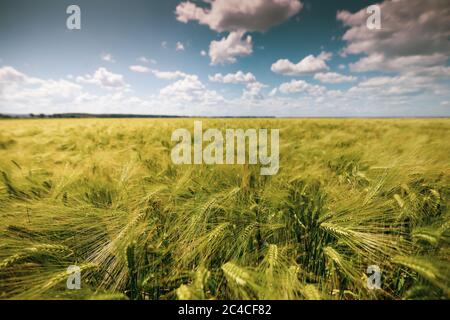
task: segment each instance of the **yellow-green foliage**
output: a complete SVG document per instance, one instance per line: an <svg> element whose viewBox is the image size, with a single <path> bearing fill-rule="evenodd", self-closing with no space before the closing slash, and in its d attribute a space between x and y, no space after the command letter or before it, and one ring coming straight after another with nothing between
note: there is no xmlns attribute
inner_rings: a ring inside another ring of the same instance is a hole
<svg viewBox="0 0 450 320"><path fill-rule="evenodd" d="M362 120L204 119L203 128L280 128L280 172L275 176L260 176L258 166L241 165L195 166L175 166L170 160L172 130L179 128L193 129L193 119L104 119L68 119L64 120L0 120L0 298L51 299L416 299L449 298L450 290L449 208L450 190L450 121L446 119L412 120ZM78 265L82 270L82 290L66 290L66 270L69 265ZM382 271L382 289L368 290L366 269L370 265L378 265Z"/></svg>

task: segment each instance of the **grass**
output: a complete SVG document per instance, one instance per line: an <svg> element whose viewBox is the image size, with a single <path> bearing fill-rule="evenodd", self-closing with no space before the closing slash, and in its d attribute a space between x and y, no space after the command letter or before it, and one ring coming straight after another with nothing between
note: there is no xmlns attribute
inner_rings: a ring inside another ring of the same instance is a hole
<svg viewBox="0 0 450 320"><path fill-rule="evenodd" d="M260 176L258 166L239 165L229 166L175 166L170 159L172 130L179 128L193 128L193 119L107 119L64 120L0 120L0 299L450 299L450 160L450 119L408 120L288 120L262 119L204 120L203 128L280 128L280 172L273 177ZM82 270L82 290L66 290L66 270L69 265L78 265ZM382 271L382 289L368 290L366 269L371 265L378 265Z"/></svg>

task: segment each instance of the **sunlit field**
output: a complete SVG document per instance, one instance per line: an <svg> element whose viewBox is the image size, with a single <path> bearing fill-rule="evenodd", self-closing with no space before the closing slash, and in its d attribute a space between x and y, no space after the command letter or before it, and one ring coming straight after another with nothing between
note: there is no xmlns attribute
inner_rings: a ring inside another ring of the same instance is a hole
<svg viewBox="0 0 450 320"><path fill-rule="evenodd" d="M193 129L193 119L44 119L40 120L0 120L0 299L385 299L450 299L450 119L412 120L313 120L253 119L202 120L204 128L280 128L280 170L276 176L260 176L259 165L174 165L171 160L171 133L178 128ZM71 264L81 268L81 290L70 290L66 287L67 269ZM367 267L377 265L381 271L381 289L369 289Z"/></svg>

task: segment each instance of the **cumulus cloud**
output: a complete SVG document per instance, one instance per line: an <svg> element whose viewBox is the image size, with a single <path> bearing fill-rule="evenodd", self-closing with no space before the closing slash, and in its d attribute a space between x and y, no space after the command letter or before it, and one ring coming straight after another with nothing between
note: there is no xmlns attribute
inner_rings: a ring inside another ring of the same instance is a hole
<svg viewBox="0 0 450 320"><path fill-rule="evenodd" d="M145 64L157 64L157 61L153 59L148 59L147 57L143 56L142 56L138 58L138 61Z"/></svg>
<svg viewBox="0 0 450 320"><path fill-rule="evenodd" d="M245 36L246 33L255 31L264 32L270 28L287 20L298 13L303 8L303 4L298 0L209 0L205 1L211 8L201 7L194 3L189 1L182 2L177 6L175 11L177 20L184 23L191 21L196 21L201 24L206 25L212 30L220 32L229 32L229 35L223 38L219 41L212 41L210 45L209 54L213 65L217 64L236 63L236 57L250 55L253 51L253 45L251 36Z"/></svg>
<svg viewBox="0 0 450 320"><path fill-rule="evenodd" d="M350 93L363 93L370 94L374 96L389 95L399 95L397 96L416 94L428 90L433 90L433 84L429 77L413 76L381 76L367 79L349 90Z"/></svg>
<svg viewBox="0 0 450 320"><path fill-rule="evenodd" d="M286 59L281 59L276 62L271 66L271 70L275 73L279 74L292 76L296 76L315 73L329 70L326 61L331 60L332 54L327 52L323 52L317 56L311 55L307 56L296 64Z"/></svg>
<svg viewBox="0 0 450 320"><path fill-rule="evenodd" d="M148 73L152 71L147 67L140 65L133 65L129 67L131 71L138 73Z"/></svg>
<svg viewBox="0 0 450 320"><path fill-rule="evenodd" d="M25 75L17 70L10 66L7 66L0 68L0 83L24 82L27 78Z"/></svg>
<svg viewBox="0 0 450 320"><path fill-rule="evenodd" d="M394 96L411 100L413 95L418 96L444 95L448 93L448 86L445 82L450 75L450 69L448 62L450 55L450 12L447 0L431 0L427 1L415 0L398 0L381 2L382 21L381 30L368 30L366 25L367 15L365 9L355 13L344 11L338 12L337 17L348 29L342 38L347 44L341 53L345 54L364 55L358 60L348 66L352 72L361 72L378 71L391 73L387 76L370 78L349 90L350 95L363 95L367 97L375 97L388 96L392 100Z"/></svg>
<svg viewBox="0 0 450 320"><path fill-rule="evenodd" d="M189 1L180 3L176 8L176 17L178 21L185 23L192 21L196 21L201 24L209 26L210 29L220 32L229 31L258 31L263 32L276 25L280 24L298 13L303 8L303 4L298 0L213 0L204 2L209 2L210 8L206 8L200 7Z"/></svg>
<svg viewBox="0 0 450 320"><path fill-rule="evenodd" d="M176 45L176 51L184 51L185 49L185 47L183 43L179 42L177 42Z"/></svg>
<svg viewBox="0 0 450 320"><path fill-rule="evenodd" d="M251 83L247 83L246 87L243 92L242 98L245 100L250 100L263 99L264 97L262 93L261 94L262 89L266 88L268 86L259 82L249 82Z"/></svg>
<svg viewBox="0 0 450 320"><path fill-rule="evenodd" d="M107 89L122 89L128 87L128 86L124 80L123 75L113 73L109 71L105 68L101 67L96 70L93 75L78 76L76 79L77 83L91 84L100 86Z"/></svg>
<svg viewBox="0 0 450 320"><path fill-rule="evenodd" d="M441 53L436 53L429 55L413 55L387 58L384 53L374 53L361 59L354 63L350 64L350 70L356 72L379 71L400 72L409 72L413 71L420 72L432 67L435 67L439 65L443 66L449 57Z"/></svg>
<svg viewBox="0 0 450 320"><path fill-rule="evenodd" d="M157 78L165 80L173 80L181 78L185 78L185 77L189 76L189 75L183 72L176 70L178 71L165 71L153 70L151 71Z"/></svg>
<svg viewBox="0 0 450 320"><path fill-rule="evenodd" d="M343 23L348 28L343 37L347 44L343 51L343 55L352 54L362 54L367 55L350 66L352 70L361 72L377 70L401 72L420 71L438 65L443 65L450 55L450 12L447 0L398 0L381 2L382 22L381 30L368 30L366 24L367 14L365 9L355 13L351 13L347 11L341 11L337 13L337 19Z"/></svg>
<svg viewBox="0 0 450 320"><path fill-rule="evenodd" d="M253 53L253 49L252 38L249 34L245 37L243 31L238 31L236 32L232 32L227 36L218 41L212 41L210 45L209 51L209 55L211 60L211 64L213 65L231 63L235 63L238 56L247 56Z"/></svg>
<svg viewBox="0 0 450 320"><path fill-rule="evenodd" d="M274 88L270 91L269 96L270 97L274 97L278 92L278 88Z"/></svg>
<svg viewBox="0 0 450 320"><path fill-rule="evenodd" d="M326 88L322 86L310 84L303 80L292 80L289 82L284 83L279 86L278 91L284 94L288 94L305 92L313 96L318 96L322 95L326 92Z"/></svg>
<svg viewBox="0 0 450 320"><path fill-rule="evenodd" d="M218 73L212 76L209 76L209 81L227 84L246 84L242 95L242 99L247 100L263 99L264 97L261 91L268 86L257 81L255 76L251 72L245 73L239 70L235 73L231 73L224 75Z"/></svg>
<svg viewBox="0 0 450 320"><path fill-rule="evenodd" d="M10 66L0 67L0 106L5 107L14 107L19 111L25 108L45 108L50 105L59 106L70 103L84 95L81 85L65 79L43 79L29 76L21 72Z"/></svg>
<svg viewBox="0 0 450 320"><path fill-rule="evenodd" d="M448 115L449 90L447 86L436 87L428 76L382 76L366 79L349 90L331 90L299 80L293 80L272 90L267 96L263 96L263 90L266 86L257 82L241 83L245 86L242 96L226 99L214 90L209 90L196 75L189 75L177 79L157 93L150 93L144 97L137 96L130 90L101 90L82 85L70 79L44 79L30 76L10 66L0 67L0 113L50 113L73 112L104 113L126 113L213 116L231 115L236 116L328 116L357 115L378 116L433 115L437 116ZM427 110L424 106L430 105L430 101L437 104ZM77 79L76 74L71 79Z"/></svg>
<svg viewBox="0 0 450 320"><path fill-rule="evenodd" d="M183 75L182 79L177 81L162 89L159 94L150 96L145 99L134 95L131 90L95 90L95 94L85 85L93 84L101 86L118 86L117 79L111 79L111 75L100 68L94 74L80 77L72 76L73 81L66 79L45 79L29 76L10 66L0 67L0 112L17 113L52 113L75 112L98 113L131 113L154 114L168 114L179 115L185 112L189 114L193 111L184 111L186 107L205 112L201 107L216 107L224 102L223 97L215 91L207 89L197 76L178 73L178 75Z"/></svg>
<svg viewBox="0 0 450 320"><path fill-rule="evenodd" d="M147 57L142 56L138 58L138 61L142 63L146 63L146 64L150 62L149 59L145 58Z"/></svg>
<svg viewBox="0 0 450 320"><path fill-rule="evenodd" d="M357 80L357 78L353 76L348 76L337 73L331 72L327 73L319 73L314 76L314 80L315 79L323 83L337 84L340 83L348 82L352 82Z"/></svg>
<svg viewBox="0 0 450 320"><path fill-rule="evenodd" d="M205 86L200 80L197 75L187 75L183 78L167 86L160 90L160 97L163 101L165 100L175 105L189 103L197 103L205 105L209 105L218 103L219 101L223 101L223 97L219 95L216 91L208 90Z"/></svg>
<svg viewBox="0 0 450 320"><path fill-rule="evenodd" d="M113 63L115 63L116 62L113 56L111 56L113 55L109 53L105 53L101 55L101 59L106 62Z"/></svg>
<svg viewBox="0 0 450 320"><path fill-rule="evenodd" d="M212 76L209 76L209 80L213 82L227 83L231 83L235 84L240 83L248 83L255 82L256 78L251 72L245 73L241 71L239 71L235 73L234 74L230 73L230 74L223 75L220 73L218 73Z"/></svg>
<svg viewBox="0 0 450 320"><path fill-rule="evenodd" d="M196 75L188 75L182 79L175 82L162 89L161 89L160 93L163 95L170 95L173 93L183 92L196 91L203 90L205 87Z"/></svg>

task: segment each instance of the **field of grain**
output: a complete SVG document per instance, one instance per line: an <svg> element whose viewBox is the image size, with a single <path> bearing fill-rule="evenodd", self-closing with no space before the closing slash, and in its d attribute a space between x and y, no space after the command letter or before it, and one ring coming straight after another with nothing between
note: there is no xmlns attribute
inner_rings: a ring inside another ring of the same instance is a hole
<svg viewBox="0 0 450 320"><path fill-rule="evenodd" d="M280 172L274 176L261 176L257 165L173 165L171 159L171 133L176 128L193 128L193 119L44 119L40 120L0 120L0 299L449 299L450 293L450 119L412 120L349 120L215 119L203 120L203 128L280 128ZM82 283L80 290L67 290L67 268L71 265L80 266ZM370 290L367 285L367 268L372 265L380 266L381 274L381 289Z"/></svg>

